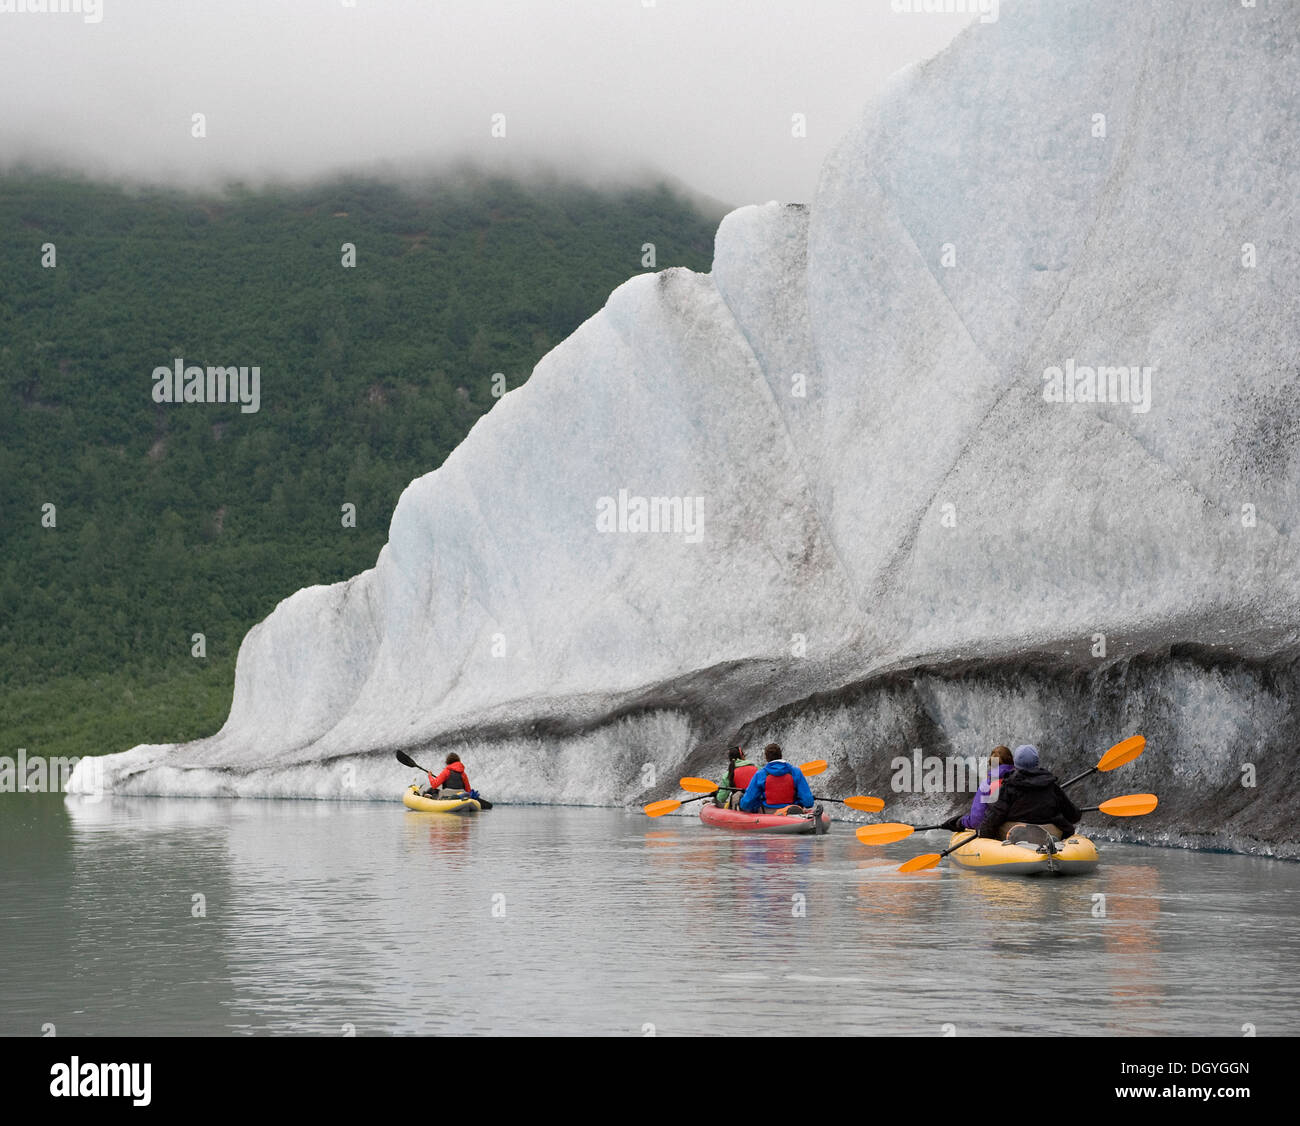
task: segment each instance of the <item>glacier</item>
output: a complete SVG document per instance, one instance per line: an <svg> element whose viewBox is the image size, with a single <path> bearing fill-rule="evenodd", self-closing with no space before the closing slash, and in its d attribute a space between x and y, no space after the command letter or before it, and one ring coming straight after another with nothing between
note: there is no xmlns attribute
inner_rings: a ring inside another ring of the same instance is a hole
<svg viewBox="0 0 1300 1126"><path fill-rule="evenodd" d="M391 798L409 778L391 759L397 748L430 765L457 749L480 790L501 801L631 805L673 793L679 773L715 773L728 743L782 741L794 760L828 759L821 792L883 792L896 820L956 808L953 797L888 793L891 758L911 752L980 754L996 743L1034 742L1057 773L1080 771L1126 734L1146 734L1148 752L1111 785L1075 797L1155 788L1162 807L1141 823L1107 823L1095 835L1293 856L1300 630L1300 382L1297 378L1300 28L1284 0L1248 7L1208 0L1004 0L996 22L975 22L938 56L901 72L826 159L812 203L744 206L721 221L710 275L675 269L633 277L482 419L442 466L406 487L374 568L346 582L297 591L247 634L240 648L231 713L218 734L183 745L143 745L97 760L113 793ZM1070 367L1150 369L1149 410L1114 401L1048 401L1046 372ZM700 500L703 535L601 530L600 503L618 495Z"/></svg>

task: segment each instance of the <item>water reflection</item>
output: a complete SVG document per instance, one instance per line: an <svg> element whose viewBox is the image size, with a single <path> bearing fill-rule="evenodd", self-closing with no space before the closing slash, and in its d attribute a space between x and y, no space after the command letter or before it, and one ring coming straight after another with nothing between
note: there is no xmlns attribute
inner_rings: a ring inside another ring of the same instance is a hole
<svg viewBox="0 0 1300 1126"><path fill-rule="evenodd" d="M1055 878L994 875L957 869L953 875L965 885L967 893L982 902L986 913L998 920L1001 927L1040 924L1046 915L1057 915L1062 893L1069 895L1085 893L1087 884L1096 883L1089 877L1076 876Z"/></svg>
<svg viewBox="0 0 1300 1126"><path fill-rule="evenodd" d="M229 822L235 803L228 799L202 799L105 796L102 800L93 801L78 795L65 795L62 800L70 821L78 830L93 831L151 830L165 827L186 826L217 826ZM310 806L322 803L290 803Z"/></svg>
<svg viewBox="0 0 1300 1126"><path fill-rule="evenodd" d="M1165 992L1161 981L1162 949L1159 935L1161 880L1159 868L1146 864L1117 865L1108 871L1105 883L1105 917L1101 920L1106 958L1106 972L1112 998L1121 1011L1116 1014L1118 1020L1129 1026L1128 1031L1158 1027L1157 1016Z"/></svg>
<svg viewBox="0 0 1300 1126"><path fill-rule="evenodd" d="M855 863L858 879L856 886L855 909L861 916L863 927L875 927L883 917L893 922L931 919L941 903L941 880L935 880L931 871L912 874L899 873L899 859L873 856Z"/></svg>
<svg viewBox="0 0 1300 1126"><path fill-rule="evenodd" d="M430 848L441 858L461 856L467 851L474 828L471 817L452 813L403 811L402 828L404 838L411 847Z"/></svg>
<svg viewBox="0 0 1300 1126"><path fill-rule="evenodd" d="M824 867L826 836L744 834L719 830L679 817L680 827L657 826L644 830L645 858L654 876L653 885L672 889L671 908L687 942L725 957L742 974L749 961L768 965L760 943L783 937L805 938L815 943L831 919L821 900L824 891L819 876ZM667 911L666 898L648 888L649 895Z"/></svg>
<svg viewBox="0 0 1300 1126"><path fill-rule="evenodd" d="M946 1021L966 1032L1102 1034L1236 1032L1247 1019L1272 1034L1296 1034L1300 935L1300 865L1127 846L1108 847L1096 874L1060 879L1008 879L944 868L905 876L896 867L925 848L915 840L868 851L841 821L825 837L769 837L716 831L686 817L657 821L618 811L515 806L473 817L408 812L400 804L123 798L96 802L23 799L0 824L3 947L25 952L21 974L0 975L0 1032L32 1034L49 1020L60 1033L338 1033L347 1023L369 1032L634 1034L648 1021L672 1033L853 1032L935 1035ZM412 986L471 999L463 1007L411 1005ZM817 1019L791 1026L788 1015L812 998ZM1104 917L1092 914L1098 893L1106 894ZM1229 949L1234 974L1221 972Z"/></svg>

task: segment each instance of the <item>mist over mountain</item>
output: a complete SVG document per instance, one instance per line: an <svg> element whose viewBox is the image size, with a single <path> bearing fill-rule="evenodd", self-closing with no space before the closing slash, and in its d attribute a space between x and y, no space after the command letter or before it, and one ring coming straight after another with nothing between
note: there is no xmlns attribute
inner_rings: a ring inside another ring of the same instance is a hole
<svg viewBox="0 0 1300 1126"><path fill-rule="evenodd" d="M810 198L821 161L861 103L899 67L937 51L973 17L968 14L914 16L858 0L768 0L761 9L739 2L500 0L428 4L396 0L229 0L213 5L156 0L103 0L93 21L71 12L0 12L0 100L14 111L0 115L0 171L22 161L46 171L77 171L99 179L214 190L234 180L259 188L358 174L392 177L437 172L466 161L502 177L527 178L535 167L559 169L566 179L600 188L649 187L664 173L729 204Z"/></svg>

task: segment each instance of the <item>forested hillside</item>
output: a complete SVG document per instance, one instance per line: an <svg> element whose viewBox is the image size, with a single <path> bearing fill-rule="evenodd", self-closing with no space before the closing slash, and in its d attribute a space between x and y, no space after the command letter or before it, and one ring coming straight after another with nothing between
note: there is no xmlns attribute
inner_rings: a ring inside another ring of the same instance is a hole
<svg viewBox="0 0 1300 1126"><path fill-rule="evenodd" d="M525 184L461 173L411 189L363 180L278 190L231 190L211 197L117 187L26 173L0 177L0 689L4 697L0 752L85 754L143 741L183 740L216 730L228 709L235 653L244 632L295 589L345 578L373 565L402 487L439 464L494 402L494 373L515 388L542 355L600 307L613 288L642 269L643 244L654 243L657 270L677 264L708 271L717 214L705 214L664 186L609 193L570 184ZM260 368L257 412L233 403L156 403L153 370L183 363ZM356 505L355 527L344 526L342 505ZM343 267L344 243L355 246L355 267ZM198 633L204 634L205 655L192 655Z"/></svg>

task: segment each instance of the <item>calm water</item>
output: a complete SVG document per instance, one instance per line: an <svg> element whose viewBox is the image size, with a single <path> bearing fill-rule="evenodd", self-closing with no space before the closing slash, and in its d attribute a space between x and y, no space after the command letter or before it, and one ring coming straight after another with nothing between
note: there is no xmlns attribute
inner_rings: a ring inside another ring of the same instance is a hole
<svg viewBox="0 0 1300 1126"><path fill-rule="evenodd" d="M937 1035L950 1023L958 1033L1237 1034L1249 1023L1262 1035L1300 1033L1300 863L1103 844L1103 865L1094 876L1049 881L999 879L948 869L902 877L894 870L906 857L939 848L938 834L868 851L842 822L821 839L744 837L706 828L693 818L651 819L610 810L503 806L475 818L406 812L399 804L113 798L91 805L55 796L0 796L1 1034L39 1035L47 1022L60 1034L449 1033L575 1034L842 1033ZM1105 894L1105 918L1093 917L1095 894Z"/></svg>

